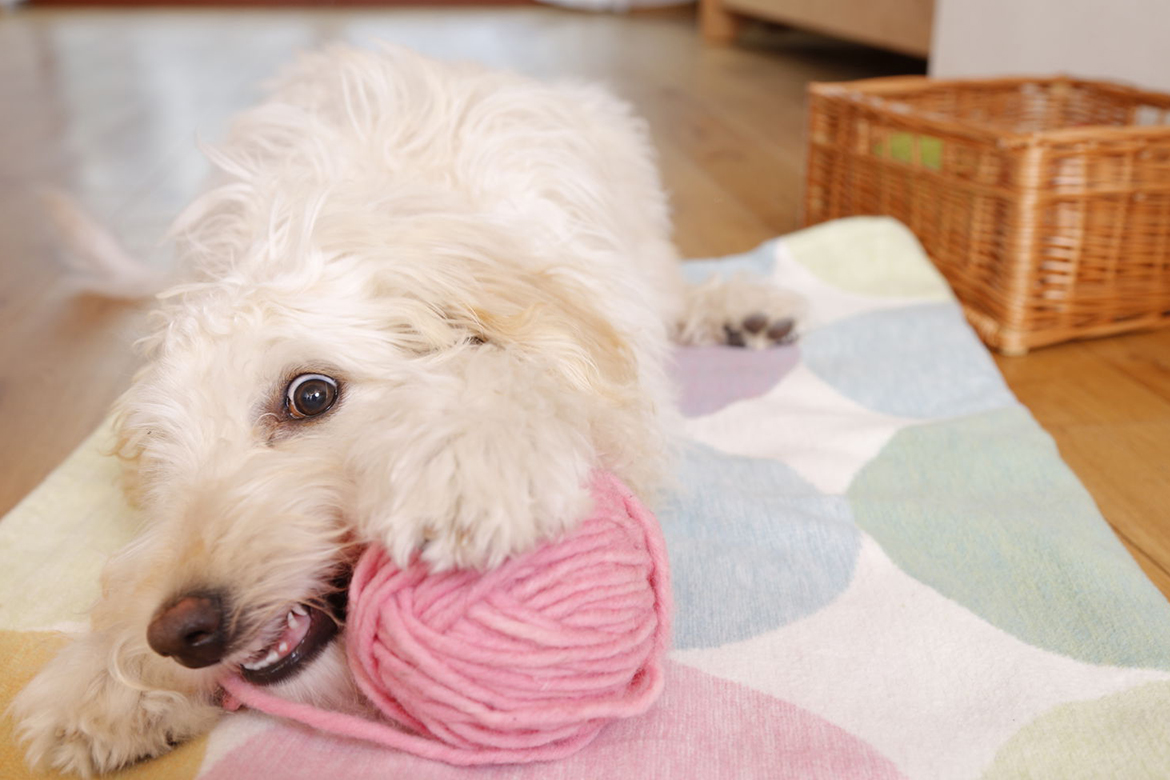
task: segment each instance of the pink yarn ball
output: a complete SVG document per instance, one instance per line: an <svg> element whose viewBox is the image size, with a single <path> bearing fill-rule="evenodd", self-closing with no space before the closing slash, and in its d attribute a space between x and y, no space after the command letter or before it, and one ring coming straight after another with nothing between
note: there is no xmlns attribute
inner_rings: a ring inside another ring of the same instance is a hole
<svg viewBox="0 0 1170 780"><path fill-rule="evenodd" d="M368 548L356 566L350 588L346 637L350 667L362 692L395 727L285 702L235 680L224 687L244 704L302 721L331 732L364 739L457 765L515 763L553 759L571 754L589 742L608 722L646 712L662 690L662 663L668 641L670 600L666 555L657 521L615 477L599 472L593 481L594 513L568 535L513 558L487 572L462 570L433 574L420 562L399 569L378 546Z"/></svg>

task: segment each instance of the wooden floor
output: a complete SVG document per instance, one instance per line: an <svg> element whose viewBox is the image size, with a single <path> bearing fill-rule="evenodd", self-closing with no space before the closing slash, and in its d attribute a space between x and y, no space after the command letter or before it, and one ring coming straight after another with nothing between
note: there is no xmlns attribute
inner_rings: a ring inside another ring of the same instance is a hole
<svg viewBox="0 0 1170 780"><path fill-rule="evenodd" d="M42 479L98 423L136 364L130 345L143 326L142 308L72 296L62 283L57 244L35 198L37 188L56 185L74 194L136 251L166 264L166 253L155 246L169 217L195 192L206 169L192 141L220 136L230 115L256 98L259 84L297 49L335 40L387 39L447 57L471 58L540 75L602 78L635 103L652 124L675 205L679 245L688 257L738 252L797 226L803 159L804 89L809 80L836 80L921 71L922 62L788 32L756 29L735 49L706 48L699 39L688 12L618 17L527 7L475 10L99 11L24 10L0 17L0 513L5 512ZM999 362L1012 388L1053 436L1116 530L1163 593L1170 593L1170 331L1058 347Z"/></svg>

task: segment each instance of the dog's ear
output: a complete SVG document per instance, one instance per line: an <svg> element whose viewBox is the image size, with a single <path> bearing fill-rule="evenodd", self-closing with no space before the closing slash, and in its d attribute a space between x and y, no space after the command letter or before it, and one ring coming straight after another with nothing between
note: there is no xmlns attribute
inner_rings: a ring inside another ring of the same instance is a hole
<svg viewBox="0 0 1170 780"><path fill-rule="evenodd" d="M129 397L133 391L133 387L115 403L112 421L113 443L108 453L117 457L121 466L120 485L127 499L133 506L141 506L144 488L142 475L143 469L143 458L148 431L144 431L134 420L132 412L133 404ZM142 369L135 378L136 383L145 369Z"/></svg>
<svg viewBox="0 0 1170 780"><path fill-rule="evenodd" d="M549 271L529 271L513 268L477 272L467 301L448 309L448 316L486 342L532 355L536 359L543 359L571 385L594 394L620 401L631 396L637 379L637 368L632 350L621 335L592 303L594 294Z"/></svg>

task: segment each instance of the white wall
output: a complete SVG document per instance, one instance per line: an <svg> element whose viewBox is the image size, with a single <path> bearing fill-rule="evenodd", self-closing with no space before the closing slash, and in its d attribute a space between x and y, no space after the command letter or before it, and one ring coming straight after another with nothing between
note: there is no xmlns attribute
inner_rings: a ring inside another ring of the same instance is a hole
<svg viewBox="0 0 1170 780"><path fill-rule="evenodd" d="M943 77L1018 74L1050 74L1060 72L1077 76L1117 80L1170 93L1170 0L937 0L930 67L931 75Z"/></svg>

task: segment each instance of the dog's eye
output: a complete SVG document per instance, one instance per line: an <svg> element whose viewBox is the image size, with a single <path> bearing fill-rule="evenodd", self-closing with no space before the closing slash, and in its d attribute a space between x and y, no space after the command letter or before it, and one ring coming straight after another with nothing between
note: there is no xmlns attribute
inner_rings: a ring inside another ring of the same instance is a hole
<svg viewBox="0 0 1170 780"><path fill-rule="evenodd" d="M291 381L286 391L286 408L290 416L297 420L322 414L333 405L337 397L337 382L328 376L317 374L302 374Z"/></svg>

